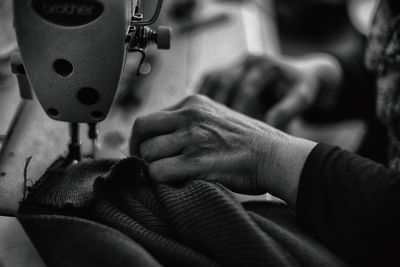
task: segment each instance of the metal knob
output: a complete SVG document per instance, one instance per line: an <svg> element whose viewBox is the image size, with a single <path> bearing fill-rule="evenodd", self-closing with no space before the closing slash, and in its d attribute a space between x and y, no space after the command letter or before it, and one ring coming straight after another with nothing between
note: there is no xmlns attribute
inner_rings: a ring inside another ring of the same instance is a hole
<svg viewBox="0 0 400 267"><path fill-rule="evenodd" d="M170 27L163 26L159 26L157 32L157 48L159 49L166 50L170 49L171 45L171 31L172 31Z"/></svg>

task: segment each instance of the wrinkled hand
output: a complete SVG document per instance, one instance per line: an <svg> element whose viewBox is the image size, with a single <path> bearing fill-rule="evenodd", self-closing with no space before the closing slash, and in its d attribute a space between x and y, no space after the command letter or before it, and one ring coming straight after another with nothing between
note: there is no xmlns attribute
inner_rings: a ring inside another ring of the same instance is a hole
<svg viewBox="0 0 400 267"><path fill-rule="evenodd" d="M208 96L218 102L222 103L235 110L259 120L264 121L273 126L281 129L285 128L292 119L300 115L314 104L317 100L318 95L324 85L330 83L333 87L339 82L332 79L339 79L334 60L330 56L323 54L314 54L295 59L282 58L276 59L266 56L249 56L243 61L229 68L206 75L200 89L200 93ZM328 76L333 76L331 80Z"/></svg>
<svg viewBox="0 0 400 267"><path fill-rule="evenodd" d="M219 182L236 192L252 194L264 193L268 191L271 183L268 178L278 178L277 171L285 175L285 171L281 171L282 164L291 164L281 161L282 148L291 144L294 138L259 121L250 118L229 109L203 96L190 96L177 105L169 109L139 118L135 122L132 133L131 146L131 153L144 158L149 164L149 173L151 178L157 182L168 183L183 181L189 179L200 179ZM292 147L290 153L294 154L295 147ZM286 160L290 161L292 156L287 156Z"/></svg>

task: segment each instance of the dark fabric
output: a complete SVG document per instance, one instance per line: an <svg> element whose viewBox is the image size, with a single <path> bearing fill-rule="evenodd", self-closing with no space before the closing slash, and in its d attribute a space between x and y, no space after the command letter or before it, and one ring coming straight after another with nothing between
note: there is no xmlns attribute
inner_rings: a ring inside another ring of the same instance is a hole
<svg viewBox="0 0 400 267"><path fill-rule="evenodd" d="M152 184L143 174L143 161L131 158L122 161L113 166L110 171L94 179L93 171L76 171L81 168L86 169L101 163L90 162L74 166L59 173L51 169L32 189L26 200L21 204L18 216L34 244L39 244L39 252L47 263L52 263L58 254L55 244L62 242L64 234L68 236L68 245L63 246L63 255L79 258L80 254L70 253L69 247L82 247L88 245L86 235L82 235L79 226L65 232L64 227L77 219L99 223L120 232L128 239L139 244L164 266L344 266L344 262L315 241L298 230L295 223L293 212L285 205L266 202L256 203L248 203L243 206L234 199L230 192L221 185L202 181L191 181L178 185ZM107 244L107 251L103 251L100 245L92 248L105 257L114 257L113 245ZM94 184L94 191L81 190L80 181L85 184L84 188L89 188L88 184ZM57 190L65 191L55 195L68 197L53 197ZM86 196L83 202L77 191ZM89 230L92 235L96 235L96 229ZM108 166L109 162L103 162L104 166ZM69 182L71 186L61 186ZM137 252L128 253L124 250L128 256ZM100 168L103 174L106 168ZM59 228L60 222L63 227Z"/></svg>
<svg viewBox="0 0 400 267"><path fill-rule="evenodd" d="M359 266L400 266L400 256L398 246L400 239L400 173L389 169L382 165L345 151L325 145L319 144L308 157L302 173L298 194L297 207L297 220L302 229L321 242L352 264Z"/></svg>
<svg viewBox="0 0 400 267"><path fill-rule="evenodd" d="M84 219L72 217L52 215L20 215L19 219L33 243L48 266L64 266L73 267L82 266L105 267L124 267L128 266L141 267L154 267L161 266L154 258L137 243L118 231L109 227Z"/></svg>
<svg viewBox="0 0 400 267"><path fill-rule="evenodd" d="M61 168L65 159L61 158L51 165L45 173L32 188L28 188L29 193L29 197L23 201L23 205L21 205L19 211L24 214L54 214L67 215L71 212L72 215L78 215L83 218L90 217L87 208L94 199L93 184L98 177L107 173L116 162L111 160L91 161L87 161L77 165L72 165L67 168Z"/></svg>

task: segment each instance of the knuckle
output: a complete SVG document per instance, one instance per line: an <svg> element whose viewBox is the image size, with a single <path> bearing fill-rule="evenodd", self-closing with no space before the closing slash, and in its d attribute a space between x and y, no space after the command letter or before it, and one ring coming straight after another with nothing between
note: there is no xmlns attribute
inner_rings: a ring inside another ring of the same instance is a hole
<svg viewBox="0 0 400 267"><path fill-rule="evenodd" d="M201 102L207 101L205 100L209 98L203 95L195 94L193 95L188 96L185 100L185 104L191 105L196 104L203 103Z"/></svg>
<svg viewBox="0 0 400 267"><path fill-rule="evenodd" d="M200 95L199 94L195 95L195 97L196 101L200 103L206 102L210 99L206 96L204 95Z"/></svg>
<svg viewBox="0 0 400 267"><path fill-rule="evenodd" d="M182 115L189 126L193 124L197 123L203 120L204 118L204 111L201 107L196 105L197 106L192 106L188 108L181 110L181 115Z"/></svg>
<svg viewBox="0 0 400 267"><path fill-rule="evenodd" d="M197 95L189 95L191 96L187 96L184 100L185 104L190 104L196 101L197 97Z"/></svg>

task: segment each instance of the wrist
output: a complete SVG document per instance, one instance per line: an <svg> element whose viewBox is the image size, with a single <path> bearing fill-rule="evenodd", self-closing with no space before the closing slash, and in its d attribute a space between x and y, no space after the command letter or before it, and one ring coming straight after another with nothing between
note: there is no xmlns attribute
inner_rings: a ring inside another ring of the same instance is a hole
<svg viewBox="0 0 400 267"><path fill-rule="evenodd" d="M296 204L298 188L303 168L308 156L317 144L314 142L304 139L295 137L285 134L283 134L275 144L271 145L267 152L272 156L260 163L262 171L260 171L265 191L287 202L291 206L295 207Z"/></svg>

